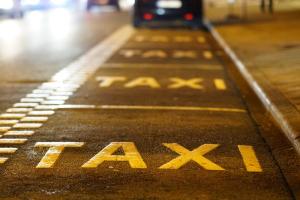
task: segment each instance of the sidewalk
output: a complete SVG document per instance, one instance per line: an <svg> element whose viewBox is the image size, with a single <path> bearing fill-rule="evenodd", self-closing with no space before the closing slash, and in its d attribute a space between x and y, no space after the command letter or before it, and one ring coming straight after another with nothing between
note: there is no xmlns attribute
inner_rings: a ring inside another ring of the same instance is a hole
<svg viewBox="0 0 300 200"><path fill-rule="evenodd" d="M220 25L215 27L217 31L228 45L242 62L246 68L250 73L261 89L269 110L277 122L284 131L289 139L300 154L300 28L299 23L300 15L300 11L290 11L288 12L276 13L273 17L259 20L251 21L247 23Z"/></svg>

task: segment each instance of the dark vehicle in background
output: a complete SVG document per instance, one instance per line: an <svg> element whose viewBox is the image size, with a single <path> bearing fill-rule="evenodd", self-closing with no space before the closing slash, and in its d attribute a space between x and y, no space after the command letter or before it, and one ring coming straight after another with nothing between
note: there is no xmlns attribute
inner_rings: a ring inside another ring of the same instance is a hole
<svg viewBox="0 0 300 200"><path fill-rule="evenodd" d="M180 25L192 27L197 28L202 26L203 20L203 7L202 0L136 0L134 6L133 23L135 27L139 27L144 25L153 26L169 26Z"/></svg>
<svg viewBox="0 0 300 200"><path fill-rule="evenodd" d="M88 11L92 9L95 6L112 6L116 8L116 10L120 11L120 7L119 2L118 0L87 0L87 7L86 7Z"/></svg>

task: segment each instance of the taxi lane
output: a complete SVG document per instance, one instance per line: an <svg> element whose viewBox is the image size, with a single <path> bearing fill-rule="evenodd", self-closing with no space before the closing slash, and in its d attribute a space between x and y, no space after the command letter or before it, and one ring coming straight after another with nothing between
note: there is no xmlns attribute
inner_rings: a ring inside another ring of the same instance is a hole
<svg viewBox="0 0 300 200"><path fill-rule="evenodd" d="M96 62L104 62L101 66L81 70L81 65L71 68L74 76L67 77L61 82L54 82L57 77L64 77L62 72L49 83L45 83L12 108L12 115L2 115L2 123L10 128L2 134L1 158L5 154L12 154L7 160L3 160L0 170L2 174L0 193L1 198L11 197L37 199L179 199L293 199L281 172L249 113L239 92L227 73L218 56L218 49L214 49L209 34L202 31L188 32L184 30L175 32L179 35L175 40L173 30L155 31L130 31L129 40L120 47L115 46L115 52ZM28 116L20 115L22 109L31 109ZM92 66L93 62L89 60L84 64ZM13 151L21 144L20 149ZM82 76L77 77L79 72Z"/></svg>

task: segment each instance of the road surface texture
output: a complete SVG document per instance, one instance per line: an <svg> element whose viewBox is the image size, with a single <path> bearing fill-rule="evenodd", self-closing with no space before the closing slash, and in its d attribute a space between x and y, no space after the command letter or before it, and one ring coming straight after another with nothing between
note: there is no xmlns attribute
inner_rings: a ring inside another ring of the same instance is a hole
<svg viewBox="0 0 300 200"><path fill-rule="evenodd" d="M201 30L195 31L181 29L149 30L136 30L130 27L127 14L74 15L67 12L60 15L43 14L40 19L29 15L22 21L0 21L0 29L9 28L6 36L1 36L1 75L0 156L0 199L141 199L145 200L164 199L170 200L217 199L295 199L282 172L249 112L244 100L237 87L227 74L226 66L219 57L223 53L215 44L209 33ZM29 23L41 23L36 26Z"/></svg>

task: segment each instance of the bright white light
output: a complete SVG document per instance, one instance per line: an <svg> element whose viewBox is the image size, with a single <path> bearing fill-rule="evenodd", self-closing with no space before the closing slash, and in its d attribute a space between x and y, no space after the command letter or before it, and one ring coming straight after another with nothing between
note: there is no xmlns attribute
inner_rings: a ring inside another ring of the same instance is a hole
<svg viewBox="0 0 300 200"><path fill-rule="evenodd" d="M160 8L171 9L177 9L182 7L182 1L178 0L161 0L157 2L157 6Z"/></svg>
<svg viewBox="0 0 300 200"><path fill-rule="evenodd" d="M14 5L13 0L0 0L0 9L8 10L12 9Z"/></svg>
<svg viewBox="0 0 300 200"><path fill-rule="evenodd" d="M54 5L58 6L63 5L65 5L67 2L67 0L51 0L51 4Z"/></svg>
<svg viewBox="0 0 300 200"><path fill-rule="evenodd" d="M24 5L28 5L32 6L37 5L40 3L40 0L23 0L22 3Z"/></svg>

